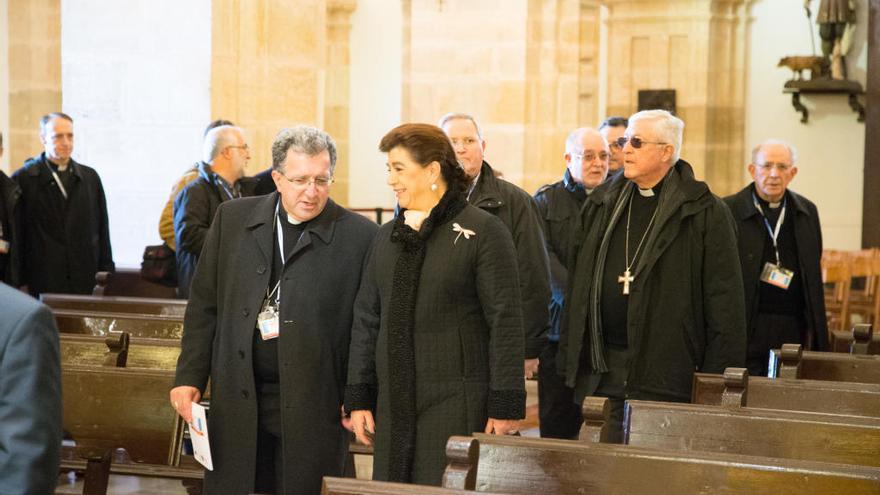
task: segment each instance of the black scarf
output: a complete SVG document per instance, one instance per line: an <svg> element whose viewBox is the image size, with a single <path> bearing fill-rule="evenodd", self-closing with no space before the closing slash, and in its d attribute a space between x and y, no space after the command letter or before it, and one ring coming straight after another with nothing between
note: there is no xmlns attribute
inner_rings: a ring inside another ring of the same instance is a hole
<svg viewBox="0 0 880 495"><path fill-rule="evenodd" d="M466 207L467 203L464 195L458 191L448 190L423 222L418 232L405 224L404 208L397 216L391 234L391 242L400 244L402 249L394 267L388 322L388 362L393 364L394 370L389 373L390 452L388 481L410 482L415 451L416 421L416 373L414 345L414 320L421 269L425 258L427 240L436 228L450 221Z"/></svg>

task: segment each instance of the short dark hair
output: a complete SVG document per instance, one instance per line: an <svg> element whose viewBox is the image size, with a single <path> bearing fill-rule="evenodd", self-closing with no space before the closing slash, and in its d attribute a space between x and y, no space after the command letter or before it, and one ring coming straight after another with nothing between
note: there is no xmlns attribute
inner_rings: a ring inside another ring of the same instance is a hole
<svg viewBox="0 0 880 495"><path fill-rule="evenodd" d="M206 137L209 131L217 127L224 126L235 126L235 124L231 121L223 119L218 119L209 123L205 129L202 137Z"/></svg>
<svg viewBox="0 0 880 495"><path fill-rule="evenodd" d="M61 118L69 121L72 125L73 121L72 117L62 112L52 112L43 116L40 120L40 133L44 135L45 127L50 121L55 118Z"/></svg>
<svg viewBox="0 0 880 495"><path fill-rule="evenodd" d="M403 124L389 131L380 141L379 148L380 152L387 153L398 146L407 150L415 161L424 168L435 160L441 165L441 174L449 189L464 193L471 183L456 158L454 150L446 134L437 126L419 123Z"/></svg>
<svg viewBox="0 0 880 495"><path fill-rule="evenodd" d="M624 117L617 116L613 116L607 118L602 122L598 128L599 131L606 127L628 127L628 119Z"/></svg>

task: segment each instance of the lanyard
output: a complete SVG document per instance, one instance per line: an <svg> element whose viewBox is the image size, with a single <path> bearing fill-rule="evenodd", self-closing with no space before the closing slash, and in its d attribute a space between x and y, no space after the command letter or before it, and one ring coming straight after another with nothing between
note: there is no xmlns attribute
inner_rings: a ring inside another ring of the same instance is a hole
<svg viewBox="0 0 880 495"><path fill-rule="evenodd" d="M46 164L46 165L53 177L59 189L65 200L69 198L66 190L64 186L59 177L55 171L50 165Z"/></svg>
<svg viewBox="0 0 880 495"><path fill-rule="evenodd" d="M223 180L221 180L218 178L216 182L222 187L224 191L228 196L230 200L235 199L236 199L236 197L234 193L234 184L231 191L226 185ZM276 214L277 216L277 212L276 210Z"/></svg>
<svg viewBox="0 0 880 495"><path fill-rule="evenodd" d="M775 228L771 228L770 224L759 202L753 192L753 202L757 210L761 213L764 223L773 243L774 250L777 266L781 266L777 239L786 214L786 202L784 199L779 217L776 222Z"/></svg>
<svg viewBox="0 0 880 495"><path fill-rule="evenodd" d="M276 205L275 218L276 220L275 227L277 234L278 246L282 267L279 273L279 278L275 286L271 292L267 290L267 300L272 298L273 294L275 297L276 308L280 303L280 284L283 275L285 262L284 243L284 235L279 213L280 207L280 198L279 201ZM300 232L300 240L305 232L306 231Z"/></svg>

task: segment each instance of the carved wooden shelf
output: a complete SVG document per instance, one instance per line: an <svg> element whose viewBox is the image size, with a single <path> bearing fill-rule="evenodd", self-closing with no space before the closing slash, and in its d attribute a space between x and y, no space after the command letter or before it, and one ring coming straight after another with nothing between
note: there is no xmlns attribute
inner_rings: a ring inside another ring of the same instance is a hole
<svg viewBox="0 0 880 495"><path fill-rule="evenodd" d="M865 108L858 98L864 94L861 84L855 81L845 80L817 79L815 80L791 80L785 83L783 93L792 94L792 104L796 111L802 113L801 123L807 123L809 118L809 111L800 101L800 94L844 94L848 96L848 103L851 109L858 114L858 122L865 122Z"/></svg>

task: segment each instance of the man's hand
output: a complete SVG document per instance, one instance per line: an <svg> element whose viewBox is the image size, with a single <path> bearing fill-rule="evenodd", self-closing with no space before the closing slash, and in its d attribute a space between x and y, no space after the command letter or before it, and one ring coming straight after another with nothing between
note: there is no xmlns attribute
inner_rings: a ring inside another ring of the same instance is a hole
<svg viewBox="0 0 880 495"><path fill-rule="evenodd" d="M519 432L519 420L508 420L489 418L484 432L488 434L505 435L512 435Z"/></svg>
<svg viewBox="0 0 880 495"><path fill-rule="evenodd" d="M535 358L533 359L526 359L524 366L524 375L526 379L538 378L537 377L539 366L539 358Z"/></svg>
<svg viewBox="0 0 880 495"><path fill-rule="evenodd" d="M356 410L351 412L351 424L357 440L364 445L371 446L373 443L372 439L375 431L375 425L373 416L371 410Z"/></svg>
<svg viewBox="0 0 880 495"><path fill-rule="evenodd" d="M189 386L181 386L173 388L170 392L170 400L172 405L180 416L189 424L192 420L192 403L200 400L201 395L197 388Z"/></svg>

